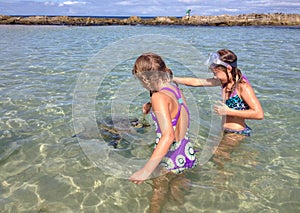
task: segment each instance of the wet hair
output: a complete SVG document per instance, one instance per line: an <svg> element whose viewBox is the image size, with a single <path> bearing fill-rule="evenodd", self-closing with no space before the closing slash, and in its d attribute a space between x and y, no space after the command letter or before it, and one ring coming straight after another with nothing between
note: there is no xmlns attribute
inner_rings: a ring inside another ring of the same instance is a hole
<svg viewBox="0 0 300 213"><path fill-rule="evenodd" d="M151 53L145 53L138 57L135 62L132 72L133 75L137 77L140 81L144 82L151 90L151 84L152 84L156 82L160 79L164 81L171 81L173 77L173 73L172 70L167 67L163 59L158 55L150 52Z"/></svg>
<svg viewBox="0 0 300 213"><path fill-rule="evenodd" d="M220 60L221 60L226 63L231 64L233 64L237 62L237 58L236 54L232 51L228 49L222 49L218 51L217 51L220 56ZM231 72L234 83L232 89L233 92L236 87L237 87L238 83L242 82L242 74L241 70L237 67L231 66L232 67L232 71ZM229 82L229 76L227 72L227 70L224 66L220 65L217 67L220 67L226 74L227 78L227 82ZM223 85L224 86L227 84Z"/></svg>

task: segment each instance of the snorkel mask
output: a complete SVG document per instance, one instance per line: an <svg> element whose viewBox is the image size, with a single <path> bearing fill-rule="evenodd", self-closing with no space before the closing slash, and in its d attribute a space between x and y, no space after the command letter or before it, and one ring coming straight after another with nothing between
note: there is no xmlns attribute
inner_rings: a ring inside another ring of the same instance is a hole
<svg viewBox="0 0 300 213"><path fill-rule="evenodd" d="M233 67L237 67L237 59L236 61L232 63L228 63L224 62L220 59L220 55L216 52L212 53L211 52L208 60L207 59L207 64L209 68L215 67L216 66L221 65L225 67L229 66Z"/></svg>

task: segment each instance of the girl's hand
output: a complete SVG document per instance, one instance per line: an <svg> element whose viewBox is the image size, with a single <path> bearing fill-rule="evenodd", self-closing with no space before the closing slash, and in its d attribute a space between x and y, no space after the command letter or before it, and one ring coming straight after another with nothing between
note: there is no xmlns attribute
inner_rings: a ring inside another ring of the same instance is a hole
<svg viewBox="0 0 300 213"><path fill-rule="evenodd" d="M231 109L224 103L220 101L219 100L219 104L214 106L214 112L219 115L227 115L229 110Z"/></svg>
<svg viewBox="0 0 300 213"><path fill-rule="evenodd" d="M143 103L143 108L142 109L144 114L148 114L150 112L151 108L151 103L149 102L144 104Z"/></svg>
<svg viewBox="0 0 300 213"><path fill-rule="evenodd" d="M150 173L145 169L143 168L139 170L132 175L132 176L128 179L132 182L139 185L140 184L142 183L150 177Z"/></svg>

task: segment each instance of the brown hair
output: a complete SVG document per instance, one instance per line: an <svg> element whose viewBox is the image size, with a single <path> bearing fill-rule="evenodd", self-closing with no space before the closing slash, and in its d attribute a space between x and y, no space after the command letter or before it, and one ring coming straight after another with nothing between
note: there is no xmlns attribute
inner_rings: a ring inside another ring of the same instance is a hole
<svg viewBox="0 0 300 213"><path fill-rule="evenodd" d="M224 62L229 64L233 64L237 62L237 58L236 54L232 51L227 49L222 49L218 51L217 51L220 56L220 59ZM233 92L236 87L237 87L238 83L242 82L242 73L240 69L235 66L230 66L232 67L232 71L231 72L234 83L232 89ZM223 69L227 77L227 82L229 81L229 77L226 69L225 68ZM221 67L223 68L223 66ZM223 86L225 86L224 84Z"/></svg>
<svg viewBox="0 0 300 213"><path fill-rule="evenodd" d="M172 70L167 67L163 59L158 55L150 52L151 53L145 53L140 56L136 59L132 73L134 75L140 80L147 84L150 87L151 82L157 82L158 79L162 79L164 81L172 80L173 76L173 74Z"/></svg>

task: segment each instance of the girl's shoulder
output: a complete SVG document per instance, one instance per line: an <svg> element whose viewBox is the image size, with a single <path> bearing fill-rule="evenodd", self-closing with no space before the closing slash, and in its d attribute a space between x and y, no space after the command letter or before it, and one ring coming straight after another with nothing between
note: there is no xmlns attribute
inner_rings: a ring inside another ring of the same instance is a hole
<svg viewBox="0 0 300 213"><path fill-rule="evenodd" d="M239 95L240 97L240 94L248 88L250 87L251 89L251 85L248 79L244 76L242 76L242 78L238 84L236 90L237 88L237 92Z"/></svg>
<svg viewBox="0 0 300 213"><path fill-rule="evenodd" d="M243 75L242 76L240 82L239 81L240 86L244 87L249 86L251 86L249 81L247 77Z"/></svg>
<svg viewBox="0 0 300 213"><path fill-rule="evenodd" d="M243 95L243 92L246 91L253 90L253 89L249 81L248 80L244 80L240 82L237 87L237 92L240 97L244 96Z"/></svg>
<svg viewBox="0 0 300 213"><path fill-rule="evenodd" d="M169 98L169 96L165 93L167 92L161 91L156 91L158 92L154 92L151 97L151 101L153 102L154 101L165 100Z"/></svg>

